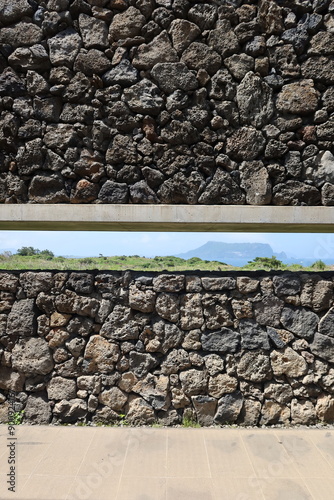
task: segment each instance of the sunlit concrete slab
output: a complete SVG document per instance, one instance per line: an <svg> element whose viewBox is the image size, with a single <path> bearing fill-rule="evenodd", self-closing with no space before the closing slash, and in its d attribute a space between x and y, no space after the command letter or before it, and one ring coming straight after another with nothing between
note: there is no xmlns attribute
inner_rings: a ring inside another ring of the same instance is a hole
<svg viewBox="0 0 334 500"><path fill-rule="evenodd" d="M0 230L44 230L127 231L194 231L213 232L217 231L250 232L334 232L334 207L284 206L265 206L233 205L218 206L182 205L115 205L95 204L85 205L53 204L47 205L31 204L13 205L0 206Z"/></svg>
<svg viewBox="0 0 334 500"><path fill-rule="evenodd" d="M0 424L0 449L5 450L4 456L0 460L0 499L5 500L226 500L333 500L334 466L333 460L334 428L330 426L321 429L295 428L286 429L234 428L178 428L122 427L31 426L23 425L17 426L15 433L16 438L15 492L8 490L8 452L6 448L8 433L8 427Z"/></svg>

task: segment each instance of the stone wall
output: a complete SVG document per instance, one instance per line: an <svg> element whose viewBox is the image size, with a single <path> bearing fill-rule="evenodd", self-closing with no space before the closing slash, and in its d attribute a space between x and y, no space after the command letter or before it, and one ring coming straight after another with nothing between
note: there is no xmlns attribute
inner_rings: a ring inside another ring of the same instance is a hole
<svg viewBox="0 0 334 500"><path fill-rule="evenodd" d="M0 1L0 203L122 203L294 205L334 205L334 103L334 2L329 0L215 0L200 2L183 0L33 0Z"/></svg>
<svg viewBox="0 0 334 500"><path fill-rule="evenodd" d="M334 336L333 273L305 274L252 272L244 273L195 273L89 272L16 272L0 272L0 418L6 422L9 391L16 391L16 411L24 410L24 421L30 423L82 422L148 424L158 422L168 425L179 424L184 417L198 421L201 425L224 424L256 425L334 423Z"/></svg>

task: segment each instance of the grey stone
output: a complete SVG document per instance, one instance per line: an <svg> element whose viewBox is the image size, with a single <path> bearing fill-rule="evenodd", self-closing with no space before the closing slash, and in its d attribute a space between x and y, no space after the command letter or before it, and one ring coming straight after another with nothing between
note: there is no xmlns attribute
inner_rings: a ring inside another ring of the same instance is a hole
<svg viewBox="0 0 334 500"><path fill-rule="evenodd" d="M3 70L0 76L0 96L4 96L18 97L24 95L26 92L26 87L24 81L16 74L12 68L8 67Z"/></svg>
<svg viewBox="0 0 334 500"><path fill-rule="evenodd" d="M308 54L313 55L322 55L322 56L334 54L334 33L324 31L320 31L313 36L310 41L310 45L308 50Z"/></svg>
<svg viewBox="0 0 334 500"><path fill-rule="evenodd" d="M308 366L304 358L298 354L292 349L290 347L286 347L281 351L275 351L275 350L270 353L271 364L273 371L274 375L285 375L288 377L300 377L306 374L308 369Z"/></svg>
<svg viewBox="0 0 334 500"><path fill-rule="evenodd" d="M172 120L161 132L161 137L168 143L173 145L186 144L190 145L195 143L199 140L199 136L197 128L192 125L191 122L187 121Z"/></svg>
<svg viewBox="0 0 334 500"><path fill-rule="evenodd" d="M200 294L196 293L192 294L186 294L181 297L180 304L180 325L182 329L186 330L190 330L201 327L204 323L203 310L202 312L201 298Z"/></svg>
<svg viewBox="0 0 334 500"><path fill-rule="evenodd" d="M319 93L314 87L313 80L309 79L310 80L301 80L295 83L284 85L277 98L276 105L279 111L293 114L306 115L313 112L317 109L318 105Z"/></svg>
<svg viewBox="0 0 334 500"><path fill-rule="evenodd" d="M203 395L199 395L197 396L192 396L191 400L195 409L197 420L200 426L212 426L213 422L216 411L217 406L217 402L215 398Z"/></svg>
<svg viewBox="0 0 334 500"><path fill-rule="evenodd" d="M286 425L290 423L290 409L287 405L279 403L275 401L270 400L266 400L263 405L261 410L261 414L260 423L262 425L285 424Z"/></svg>
<svg viewBox="0 0 334 500"><path fill-rule="evenodd" d="M94 276L89 273L80 273L74 272L70 274L67 284L69 288L73 290L77 293L89 294L93 292L94 280Z"/></svg>
<svg viewBox="0 0 334 500"><path fill-rule="evenodd" d="M117 387L113 387L110 389L102 391L99 395L99 402L107 406L113 410L117 412L121 411L128 399L126 394Z"/></svg>
<svg viewBox="0 0 334 500"><path fill-rule="evenodd" d="M311 179L316 187L320 187L327 182L332 184L334 181L334 156L330 151L326 150L319 153L314 157L312 157L304 162L305 168L305 175L307 179Z"/></svg>
<svg viewBox="0 0 334 500"><path fill-rule="evenodd" d="M151 290L141 290L135 285L131 285L129 291L129 306L133 309L146 313L153 311L155 306L156 293Z"/></svg>
<svg viewBox="0 0 334 500"><path fill-rule="evenodd" d="M76 57L82 45L82 41L80 37L73 28L67 28L48 40L48 44L50 53L50 60L53 66L64 66L72 68Z"/></svg>
<svg viewBox="0 0 334 500"><path fill-rule="evenodd" d="M264 33L277 35L281 34L284 29L282 8L276 2L272 2L269 0L261 0L259 6L258 17L259 15L259 21L261 28Z"/></svg>
<svg viewBox="0 0 334 500"><path fill-rule="evenodd" d="M10 44L14 48L15 48L37 44L43 39L43 33L41 29L33 23L25 22L20 22L9 27L2 27L0 34L0 44Z"/></svg>
<svg viewBox="0 0 334 500"><path fill-rule="evenodd" d="M35 175L31 181L28 193L29 195L29 199L34 201L37 203L58 203L69 202L69 198L65 190L64 179L57 173L51 173L53 174Z"/></svg>
<svg viewBox="0 0 334 500"><path fill-rule="evenodd" d="M21 19L25 16L29 16L33 13L33 9L27 0L18 0L11 4L6 1L8 0L0 0L0 21L5 24L11 24Z"/></svg>
<svg viewBox="0 0 334 500"><path fill-rule="evenodd" d="M319 81L328 85L334 83L334 60L325 56L311 56L302 64L301 68L302 74L304 78L311 79L315 81Z"/></svg>
<svg viewBox="0 0 334 500"><path fill-rule="evenodd" d="M219 23L216 29L210 31L208 41L209 46L215 50L223 57L225 62L227 57L239 52L239 44L238 39L232 29L230 24L228 20L224 20Z"/></svg>
<svg viewBox="0 0 334 500"><path fill-rule="evenodd" d="M102 78L103 82L108 86L117 84L128 87L138 82L138 71L133 67L128 59L123 59L120 63L105 73Z"/></svg>
<svg viewBox="0 0 334 500"><path fill-rule="evenodd" d="M283 275L279 276L274 276L273 281L274 288L275 292L279 297L284 296L288 296L295 295L299 293L301 289L301 282L299 277L291 275Z"/></svg>
<svg viewBox="0 0 334 500"><path fill-rule="evenodd" d="M113 371L120 354L118 345L110 342L108 340L97 335L92 335L87 344L84 354L84 367L85 373L92 373L96 372L105 373L109 373Z"/></svg>
<svg viewBox="0 0 334 500"><path fill-rule="evenodd" d="M101 377L97 375L84 375L86 376L81 376L77 378L77 383L78 389L83 390L87 390L89 394L90 393L95 394L99 394L101 387Z"/></svg>
<svg viewBox="0 0 334 500"><path fill-rule="evenodd" d="M172 21L168 30L172 40L173 47L179 55L199 36L201 32L197 25L185 19L176 19Z"/></svg>
<svg viewBox="0 0 334 500"><path fill-rule="evenodd" d="M226 290L231 290L235 289L236 285L236 281L235 278L228 277L214 278L203 277L201 280L204 289L207 290L211 291Z"/></svg>
<svg viewBox="0 0 334 500"><path fill-rule="evenodd" d="M145 180L140 180L142 181L137 182L130 187L130 198L133 204L155 204L159 203L158 197L152 189L148 185Z"/></svg>
<svg viewBox="0 0 334 500"><path fill-rule="evenodd" d="M253 72L254 68L254 58L246 54L240 53L242 54L234 54L224 60L224 63L232 75L236 80L241 81L249 72ZM264 115L270 111L271 104L267 102L270 97L270 92L265 83L258 85L264 93L265 91L264 100L267 104L268 109L266 111ZM257 89L258 97L260 98L259 88ZM243 88L243 92L245 92L245 85ZM252 84L254 85L255 81L253 79ZM250 111L248 111L247 114L249 116ZM243 101L244 106L246 101Z"/></svg>
<svg viewBox="0 0 334 500"><path fill-rule="evenodd" d="M298 181L294 180L289 180L284 183L279 183L273 187L273 204L282 206L283 205L298 205L302 204L307 205L315 205L319 204L320 198L320 193L316 187L308 185L303 182Z"/></svg>
<svg viewBox="0 0 334 500"><path fill-rule="evenodd" d="M185 63L189 69L199 70L200 69L204 69L209 73L207 74L213 75L217 72L221 65L221 58L219 54L214 50L209 47L203 43L197 42L192 42L189 46L183 53L181 58L181 62Z"/></svg>
<svg viewBox="0 0 334 500"><path fill-rule="evenodd" d="M181 372L179 376L182 388L185 394L188 396L198 395L206 392L207 384L207 379L205 374L202 370L191 369L187 370Z"/></svg>
<svg viewBox="0 0 334 500"><path fill-rule="evenodd" d="M316 330L319 321L318 317L315 313L304 308L285 307L282 312L281 318L281 322L284 327L288 330L303 338L307 339L311 339Z"/></svg>
<svg viewBox="0 0 334 500"><path fill-rule="evenodd" d="M160 95L158 87L148 80L146 79L141 80L141 81L129 88L124 90L124 96L127 103L130 109L136 112L145 114L149 113L155 115L159 113L163 104L163 100Z"/></svg>
<svg viewBox="0 0 334 500"><path fill-rule="evenodd" d="M274 400L279 403L284 404L288 404L293 397L293 391L290 385L282 383L266 382L265 387L264 394L265 398Z"/></svg>
<svg viewBox="0 0 334 500"><path fill-rule="evenodd" d="M50 381L47 386L48 399L58 400L67 399L71 399L76 397L76 384L75 380L67 379L63 377L53 377Z"/></svg>
<svg viewBox="0 0 334 500"><path fill-rule="evenodd" d="M334 187L333 185L329 183L325 183L322 188L321 195L321 199L322 205L327 206L333 206L334 202Z"/></svg>
<svg viewBox="0 0 334 500"><path fill-rule="evenodd" d="M282 40L288 43L292 44L297 54L303 53L307 44L309 39L309 35L305 26L299 23L297 26L284 31L281 36Z"/></svg>
<svg viewBox="0 0 334 500"><path fill-rule="evenodd" d="M272 376L269 354L265 354L260 350L255 351L247 352L242 356L238 364L237 369L238 376L246 380L254 382L261 382L266 380L270 380Z"/></svg>
<svg viewBox="0 0 334 500"><path fill-rule="evenodd" d="M133 392L139 394L156 410L167 410L170 405L169 388L169 379L167 376L161 375L157 377L149 373L144 379L138 381L132 389Z"/></svg>
<svg viewBox="0 0 334 500"><path fill-rule="evenodd" d="M252 162L243 162L240 167L241 175L241 179L240 186L246 191L246 202L251 205L265 205L270 204L271 198L271 183L268 172L261 161L254 161Z"/></svg>
<svg viewBox="0 0 334 500"><path fill-rule="evenodd" d="M160 275L153 278L153 290L157 292L179 292L184 290L185 284L185 276L183 275L164 274L160 274Z"/></svg>
<svg viewBox="0 0 334 500"><path fill-rule="evenodd" d="M227 424L235 423L241 411L243 404L244 399L242 394L238 391L234 392L235 393L224 395L218 402L218 407L217 412L214 418L215 423L224 425Z"/></svg>
<svg viewBox="0 0 334 500"><path fill-rule="evenodd" d="M155 307L157 313L163 318L169 321L173 322L177 322L179 318L179 297L176 295L168 293L162 293L157 296Z"/></svg>
<svg viewBox="0 0 334 500"><path fill-rule="evenodd" d="M12 353L12 365L14 369L27 375L46 375L52 371L54 364L53 364L51 352L47 343L44 339L38 338L31 338L27 339L20 339L18 343L14 346Z"/></svg>
<svg viewBox="0 0 334 500"><path fill-rule="evenodd" d="M237 282L237 287L240 293L243 294L248 294L256 292L259 286L259 280L248 277L244 276L246 277L237 277L236 284Z"/></svg>
<svg viewBox="0 0 334 500"><path fill-rule="evenodd" d="M77 72L78 71L83 73L88 76L92 76L94 74L100 75L108 71L111 66L111 61L106 57L102 51L95 49L85 50L81 49L77 56L75 60L73 71ZM115 83L119 83L117 80L115 77ZM114 80L111 76L112 82Z"/></svg>
<svg viewBox="0 0 334 500"><path fill-rule="evenodd" d="M71 320L67 326L67 331L73 335L80 335L83 337L87 337L93 330L93 322L91 319L87 318L82 318L76 317L72 319Z"/></svg>
<svg viewBox="0 0 334 500"><path fill-rule="evenodd" d="M334 337L334 308L332 307L322 318L320 321L319 326L319 333L323 335L327 335L331 337Z"/></svg>
<svg viewBox="0 0 334 500"><path fill-rule="evenodd" d="M264 150L265 144L265 140L262 133L254 128L248 127L242 127L233 133L227 140L226 150L227 154L231 156L232 159L237 160L252 160L256 159L259 154Z"/></svg>
<svg viewBox="0 0 334 500"><path fill-rule="evenodd" d="M264 297L263 296L262 300L253 304L255 320L261 325L276 327L280 325L280 321L282 310L284 306L284 302L280 299L273 295L268 295Z"/></svg>
<svg viewBox="0 0 334 500"><path fill-rule="evenodd" d="M120 305L116 305L101 328L100 334L105 337L118 341L122 340L138 339L139 335L139 325L134 318L132 309Z"/></svg>
<svg viewBox="0 0 334 500"><path fill-rule="evenodd" d="M237 90L237 102L239 109L241 123L247 125L252 125L257 128L260 128L267 124L273 116L274 110L271 88L258 76L252 72L248 72L242 80Z"/></svg>
<svg viewBox="0 0 334 500"><path fill-rule="evenodd" d="M0 366L0 388L9 391L13 391L17 392L22 391L24 386L25 378L23 374L15 371L11 368L4 366Z"/></svg>
<svg viewBox="0 0 334 500"><path fill-rule="evenodd" d="M198 204L214 204L235 205L244 204L245 200L245 195L229 173L220 168L217 168L212 180L198 199Z"/></svg>
<svg viewBox="0 0 334 500"><path fill-rule="evenodd" d="M201 31L212 29L216 20L217 16L217 9L216 5L204 4L199 3L192 6L188 13L189 19L198 25Z"/></svg>
<svg viewBox="0 0 334 500"><path fill-rule="evenodd" d="M300 66L294 49L292 45L285 45L274 47L269 50L270 63L277 68L284 78L298 78L300 75ZM274 74L270 75L274 77Z"/></svg>
<svg viewBox="0 0 334 500"><path fill-rule="evenodd" d="M136 376L141 377L145 376L151 369L157 366L159 361L154 357L150 354L146 354L133 351L130 354L129 359L130 365L130 369Z"/></svg>
<svg viewBox="0 0 334 500"><path fill-rule="evenodd" d="M329 363L334 363L334 339L328 335L324 335L320 333L315 333L313 343L309 345L311 352L322 359L331 362Z"/></svg>
<svg viewBox="0 0 334 500"><path fill-rule="evenodd" d="M311 401L293 399L291 403L291 424L296 425L296 424L307 425L311 425L315 423L316 419L316 413L315 408Z"/></svg>
<svg viewBox="0 0 334 500"><path fill-rule="evenodd" d="M128 191L128 187L126 183L120 183L108 180L103 185L98 194L98 199L105 203L114 203L118 204L123 203L128 203L129 195Z"/></svg>
<svg viewBox="0 0 334 500"><path fill-rule="evenodd" d="M175 325L162 320L154 322L153 327L153 331L154 335L152 338L152 332L150 329L148 332L148 337L145 341L145 347L147 352L161 352L165 354L170 349L178 347L182 341L183 337L183 332ZM145 334L142 334L140 338L145 339Z"/></svg>
<svg viewBox="0 0 334 500"><path fill-rule="evenodd" d="M227 302L226 296L218 294L216 295L210 294L206 294L202 296L202 301L203 311L205 319L205 324L208 329L212 330L219 329L223 326L232 326L233 322Z"/></svg>
<svg viewBox="0 0 334 500"><path fill-rule="evenodd" d="M18 288L19 284L19 278L11 273L1 272L0 275L0 289L9 292L16 292Z"/></svg>
<svg viewBox="0 0 334 500"><path fill-rule="evenodd" d="M324 394L318 398L317 403L315 408L316 412L317 419L318 419L323 422L329 423L333 423L334 421L334 401L332 396Z"/></svg>
<svg viewBox="0 0 334 500"><path fill-rule="evenodd" d="M334 122L333 117L330 117L326 122L316 126L316 135L319 140L329 140L329 141L333 140L334 136Z"/></svg>
<svg viewBox="0 0 334 500"><path fill-rule="evenodd" d="M67 400L65 399L56 404L53 410L53 414L58 417L61 422L68 423L73 423L82 418L86 416L87 412L87 404L84 400L77 398L73 398L75 399Z"/></svg>
<svg viewBox="0 0 334 500"><path fill-rule="evenodd" d="M267 326L267 332L270 339L275 345L278 348L284 348L286 345L286 340L280 335L279 330L277 330L274 328Z"/></svg>
<svg viewBox="0 0 334 500"><path fill-rule="evenodd" d="M268 336L267 332L257 324L254 320L248 319L242 319L239 324L239 328L241 336L241 347L244 349L250 349L248 350L256 349L260 349L269 350L270 348Z"/></svg>
<svg viewBox="0 0 334 500"><path fill-rule="evenodd" d="M158 63L153 68L151 72L152 75L160 89L164 92L170 94L179 89L186 91L195 90L198 86L197 80L194 74L190 71L188 69L186 65L182 63Z"/></svg>
<svg viewBox="0 0 334 500"><path fill-rule="evenodd" d="M44 393L38 393L29 395L27 401L24 412L24 421L28 423L40 425L47 425L50 423L52 415L51 408L49 401Z"/></svg>
<svg viewBox="0 0 334 500"><path fill-rule="evenodd" d="M191 365L188 352L183 349L177 349L171 351L161 365L161 372L166 375L170 375L172 373L177 373L190 367Z"/></svg>
<svg viewBox="0 0 334 500"><path fill-rule="evenodd" d="M21 285L27 296L27 298L32 298L37 296L41 292L49 292L53 286L53 280L52 273L48 272L26 272L20 274L20 281Z"/></svg>
<svg viewBox="0 0 334 500"><path fill-rule="evenodd" d="M157 63L170 62L177 62L178 60L177 54L175 50L172 46L170 40L166 31L163 31L148 44L144 44L139 46L136 52L132 62L133 66L139 69L150 69L154 67Z"/></svg>
<svg viewBox="0 0 334 500"><path fill-rule="evenodd" d="M232 393L237 389L238 385L238 381L236 378L232 377L227 374L218 373L218 374L209 378L208 387L208 393L212 396L216 398L220 398L223 394Z"/></svg>
<svg viewBox="0 0 334 500"><path fill-rule="evenodd" d="M146 20L142 13L139 10L132 6L130 6L123 12L115 15L110 26L109 33L111 39L116 41L120 39L133 38L136 36L141 34L141 30L146 22Z"/></svg>
<svg viewBox="0 0 334 500"><path fill-rule="evenodd" d="M83 42L85 48L94 48L103 49L108 47L108 29L107 24L103 21L92 17L83 13L79 15L79 27Z"/></svg>
<svg viewBox="0 0 334 500"><path fill-rule="evenodd" d="M8 61L12 67L25 71L28 70L33 70L44 71L50 68L50 62L49 57L43 45L39 44L36 44L29 47L19 47L9 56Z"/></svg>
<svg viewBox="0 0 334 500"><path fill-rule="evenodd" d="M51 124L47 125L46 132L44 136L43 140L46 146L51 149L58 150L65 150L69 147L76 145L80 142L77 134L73 126L74 125L58 123L60 124Z"/></svg>
<svg viewBox="0 0 334 500"><path fill-rule="evenodd" d="M202 348L207 351L211 351L220 352L224 353L229 352L233 353L237 351L240 341L240 335L239 333L224 327L219 331L203 333L201 337Z"/></svg>
<svg viewBox="0 0 334 500"><path fill-rule="evenodd" d="M253 426L251 427L257 426L259 421L261 410L261 403L258 401L250 399L245 399L240 413L237 422L239 425L246 426Z"/></svg>
<svg viewBox="0 0 334 500"><path fill-rule="evenodd" d="M237 84L233 79L231 75L226 68L222 68L217 71L209 83L209 96L214 99L232 101L236 95L237 89Z"/></svg>
<svg viewBox="0 0 334 500"><path fill-rule="evenodd" d="M210 376L214 376L223 371L224 369L224 361L219 355L215 354L209 354L204 357L205 366Z"/></svg>
<svg viewBox="0 0 334 500"><path fill-rule="evenodd" d="M143 425L152 424L155 420L155 414L153 408L142 398L138 397L131 400L129 404L129 409L126 416L128 422L135 425Z"/></svg>
<svg viewBox="0 0 334 500"><path fill-rule="evenodd" d="M7 328L6 330L8 335L31 336L35 333L37 324L36 323L36 316L34 304L34 299L24 299L15 302L8 316L7 324Z"/></svg>
<svg viewBox="0 0 334 500"><path fill-rule="evenodd" d="M77 358L83 353L86 343L84 339L82 338L73 338L72 340L68 341L65 343L66 347L73 357Z"/></svg>

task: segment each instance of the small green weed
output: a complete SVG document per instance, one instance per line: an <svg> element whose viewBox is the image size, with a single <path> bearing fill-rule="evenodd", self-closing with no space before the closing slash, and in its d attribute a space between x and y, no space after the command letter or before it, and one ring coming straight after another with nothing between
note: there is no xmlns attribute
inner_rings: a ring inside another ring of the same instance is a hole
<svg viewBox="0 0 334 500"><path fill-rule="evenodd" d="M16 425L20 425L22 423L24 415L24 410L21 410L16 412L12 415L11 424Z"/></svg>
<svg viewBox="0 0 334 500"><path fill-rule="evenodd" d="M193 428L199 428L201 427L199 423L197 422L192 418L188 416L184 416L182 420L182 426L186 428L192 427Z"/></svg>

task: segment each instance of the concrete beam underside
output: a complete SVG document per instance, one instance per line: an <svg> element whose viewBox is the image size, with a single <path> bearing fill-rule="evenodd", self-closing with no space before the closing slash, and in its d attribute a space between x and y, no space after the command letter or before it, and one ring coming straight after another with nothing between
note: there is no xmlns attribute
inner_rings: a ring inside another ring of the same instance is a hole
<svg viewBox="0 0 334 500"><path fill-rule="evenodd" d="M86 231L139 231L242 232L334 232L334 207L314 206L261 206L239 205L126 205L93 204L87 205L38 204L2 205L0 209L0 230L41 230Z"/></svg>

